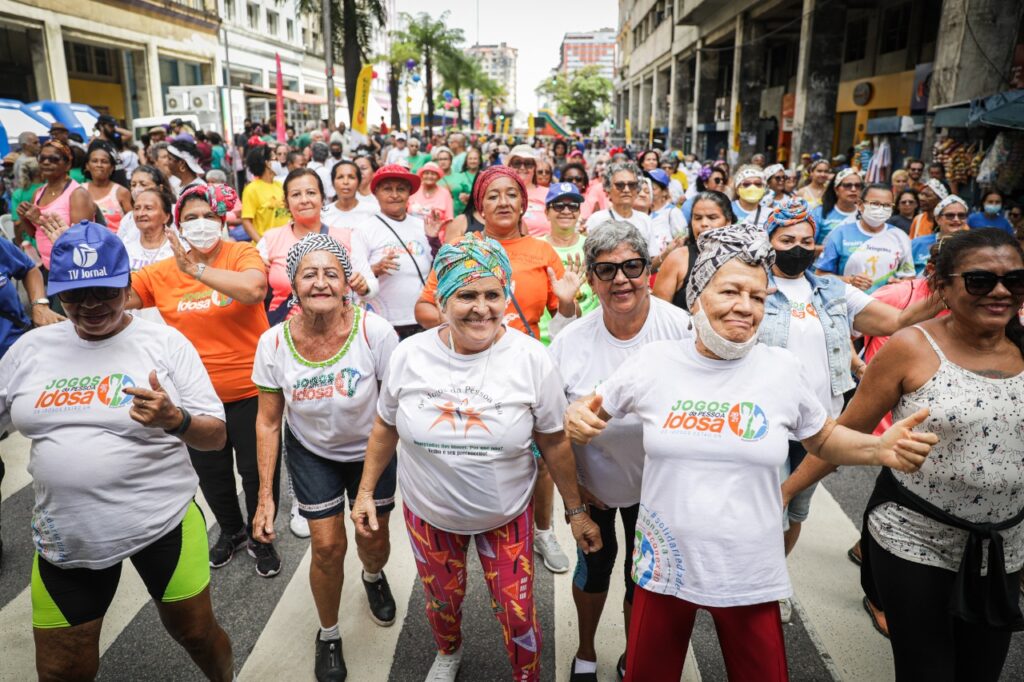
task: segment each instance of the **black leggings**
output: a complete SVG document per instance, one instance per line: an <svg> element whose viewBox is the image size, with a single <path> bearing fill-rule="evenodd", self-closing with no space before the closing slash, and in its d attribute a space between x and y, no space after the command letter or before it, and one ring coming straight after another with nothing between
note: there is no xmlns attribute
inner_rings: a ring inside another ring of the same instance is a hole
<svg viewBox="0 0 1024 682"><path fill-rule="evenodd" d="M930 682L975 682L998 681L1007 655L1012 633L971 624L950 615L947 608L955 577L954 572L905 560L883 549L867 532L873 580L885 614L891 638L895 669L895 679L899 682L926 680ZM1019 571L1010 575L1015 585L1019 579Z"/></svg>
<svg viewBox="0 0 1024 682"><path fill-rule="evenodd" d="M227 443L223 449L216 451L199 451L189 448L191 460L200 482L200 488L218 523L222 532L232 536L244 528L251 531L252 521L258 502L259 480L255 424L258 410L258 398L254 397L224 404L226 419ZM246 506L247 517L244 521L238 503L234 473L235 465L241 478ZM275 517L279 505L281 458L278 457L273 480L273 499L275 506Z"/></svg>
<svg viewBox="0 0 1024 682"><path fill-rule="evenodd" d="M623 569L627 603L632 604L633 600L634 582L631 575L632 559L639 503L630 507L602 509L593 506L589 507L589 514L600 530L602 541L602 548L596 552L585 554L578 549L578 560L573 579L574 586L586 593L596 594L605 593L609 590L611 578L614 572L615 562L618 551L615 523L616 511L621 515L626 546L623 558Z"/></svg>

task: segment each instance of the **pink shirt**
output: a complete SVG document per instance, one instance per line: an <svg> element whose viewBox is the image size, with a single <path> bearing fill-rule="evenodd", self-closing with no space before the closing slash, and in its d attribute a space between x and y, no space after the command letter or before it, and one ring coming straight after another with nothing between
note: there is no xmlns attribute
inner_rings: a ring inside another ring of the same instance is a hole
<svg viewBox="0 0 1024 682"><path fill-rule="evenodd" d="M257 245L260 255L268 266L268 282L273 294L269 310L275 310L288 299L292 292L292 287L287 275L287 255L290 248L299 241L290 224L268 230ZM338 227L328 227L328 234L341 244L351 253L352 230ZM299 310L297 305L292 314L296 314Z"/></svg>
<svg viewBox="0 0 1024 682"><path fill-rule="evenodd" d="M423 219L432 211L436 211L442 223L452 220L454 216L453 207L453 199L447 187L438 185L432 196L427 197L422 186L417 192L410 196L408 204L408 212Z"/></svg>
<svg viewBox="0 0 1024 682"><path fill-rule="evenodd" d="M123 210L117 198L117 190L119 186L115 183L111 183L110 191L100 199L94 201L104 217L107 227L116 234L117 233L124 214Z"/></svg>
<svg viewBox="0 0 1024 682"><path fill-rule="evenodd" d="M67 225L71 225L70 205L71 195L80 185L74 179L70 179L63 193L47 205L43 206L39 204L40 199L46 188L46 184L39 188L33 197L33 203L38 207L43 215L55 214L61 217ZM49 270L53 244L43 231L36 225L35 238L38 251L45 267Z"/></svg>
<svg viewBox="0 0 1024 682"><path fill-rule="evenodd" d="M585 222L588 217L598 211L607 209L609 206L607 195L604 190L602 181L599 177L590 181L585 194L585 199L581 209L581 220Z"/></svg>
<svg viewBox="0 0 1024 682"><path fill-rule="evenodd" d="M545 200L549 188L541 186L528 187L527 195L528 199L526 212L523 217L523 222L526 227L528 235L537 238L542 238L550 233L550 224L545 213Z"/></svg>

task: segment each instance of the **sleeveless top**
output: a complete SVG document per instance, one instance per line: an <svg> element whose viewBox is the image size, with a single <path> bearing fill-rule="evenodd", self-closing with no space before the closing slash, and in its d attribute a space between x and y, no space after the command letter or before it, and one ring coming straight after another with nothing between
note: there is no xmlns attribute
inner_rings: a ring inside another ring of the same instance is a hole
<svg viewBox="0 0 1024 682"><path fill-rule="evenodd" d="M474 211L466 214L467 222L466 234L477 232L483 232L485 228L484 224L476 219L476 212Z"/></svg>
<svg viewBox="0 0 1024 682"><path fill-rule="evenodd" d="M70 204L72 193L81 185L70 177L62 194L48 204L44 206L39 203L46 188L45 184L39 188L33 197L33 203L39 207L41 214L55 214L60 216L66 224L71 225ZM35 226L35 237L37 248L45 268L49 269L53 243L39 227Z"/></svg>
<svg viewBox="0 0 1024 682"><path fill-rule="evenodd" d="M697 254L696 243L687 246L688 258L688 268L683 280L682 284L673 296L672 300L672 304L684 310L689 311L686 299L686 289L697 258Z"/></svg>
<svg viewBox="0 0 1024 682"><path fill-rule="evenodd" d="M925 406L931 413L919 430L936 433L940 439L919 471L912 474L892 471L900 485L954 517L974 523L996 523L1013 518L1024 506L1024 373L1003 380L984 377L950 362L927 331L916 325L941 361L937 372L917 390L903 396L892 412L894 420L904 419ZM956 572L959 567L968 535L967 531L958 529L892 502L885 502L869 513L868 528L875 540L887 551L903 559ZM1007 573L1024 567L1024 522L1001 532L1004 544L1004 562ZM987 548L983 553L987 565Z"/></svg>
<svg viewBox="0 0 1024 682"><path fill-rule="evenodd" d="M103 197L94 201L104 217L108 228L117 235L119 228L124 212L118 200L117 195L118 184L111 182L110 191Z"/></svg>

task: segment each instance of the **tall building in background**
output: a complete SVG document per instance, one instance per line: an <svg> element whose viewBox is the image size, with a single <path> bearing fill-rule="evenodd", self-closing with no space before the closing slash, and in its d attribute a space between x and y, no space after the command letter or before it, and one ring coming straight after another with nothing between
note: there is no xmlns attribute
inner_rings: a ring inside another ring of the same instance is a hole
<svg viewBox="0 0 1024 682"><path fill-rule="evenodd" d="M614 64L616 41L616 34L613 28L603 28L595 31L565 33L560 48L560 62L557 71L564 74L570 74L585 66L596 65L600 68L600 74L612 81L614 74Z"/></svg>
<svg viewBox="0 0 1024 682"><path fill-rule="evenodd" d="M468 54L479 59L483 70L493 79L504 87L507 93L506 110L516 111L517 107L516 93L517 79L517 60L518 50L503 42L497 45L474 45L467 50Z"/></svg>

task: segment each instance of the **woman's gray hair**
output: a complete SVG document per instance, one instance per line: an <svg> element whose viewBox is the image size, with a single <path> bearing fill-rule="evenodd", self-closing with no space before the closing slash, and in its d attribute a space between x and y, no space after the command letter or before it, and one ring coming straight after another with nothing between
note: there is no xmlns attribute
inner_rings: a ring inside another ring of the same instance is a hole
<svg viewBox="0 0 1024 682"><path fill-rule="evenodd" d="M635 179L639 180L643 176L640 169L633 161L623 161L621 162L612 162L607 164L602 180L605 192L610 192L612 185L612 177L617 173L624 171L628 171L633 174Z"/></svg>
<svg viewBox="0 0 1024 682"><path fill-rule="evenodd" d="M644 259L649 261L649 254L646 241L637 228L628 222L610 219L589 230L584 245L584 253L586 266L589 272L599 255L613 251L621 245L626 245Z"/></svg>
<svg viewBox="0 0 1024 682"><path fill-rule="evenodd" d="M205 179L208 184L223 184L227 182L227 177L224 171L217 169L212 169L206 172Z"/></svg>

